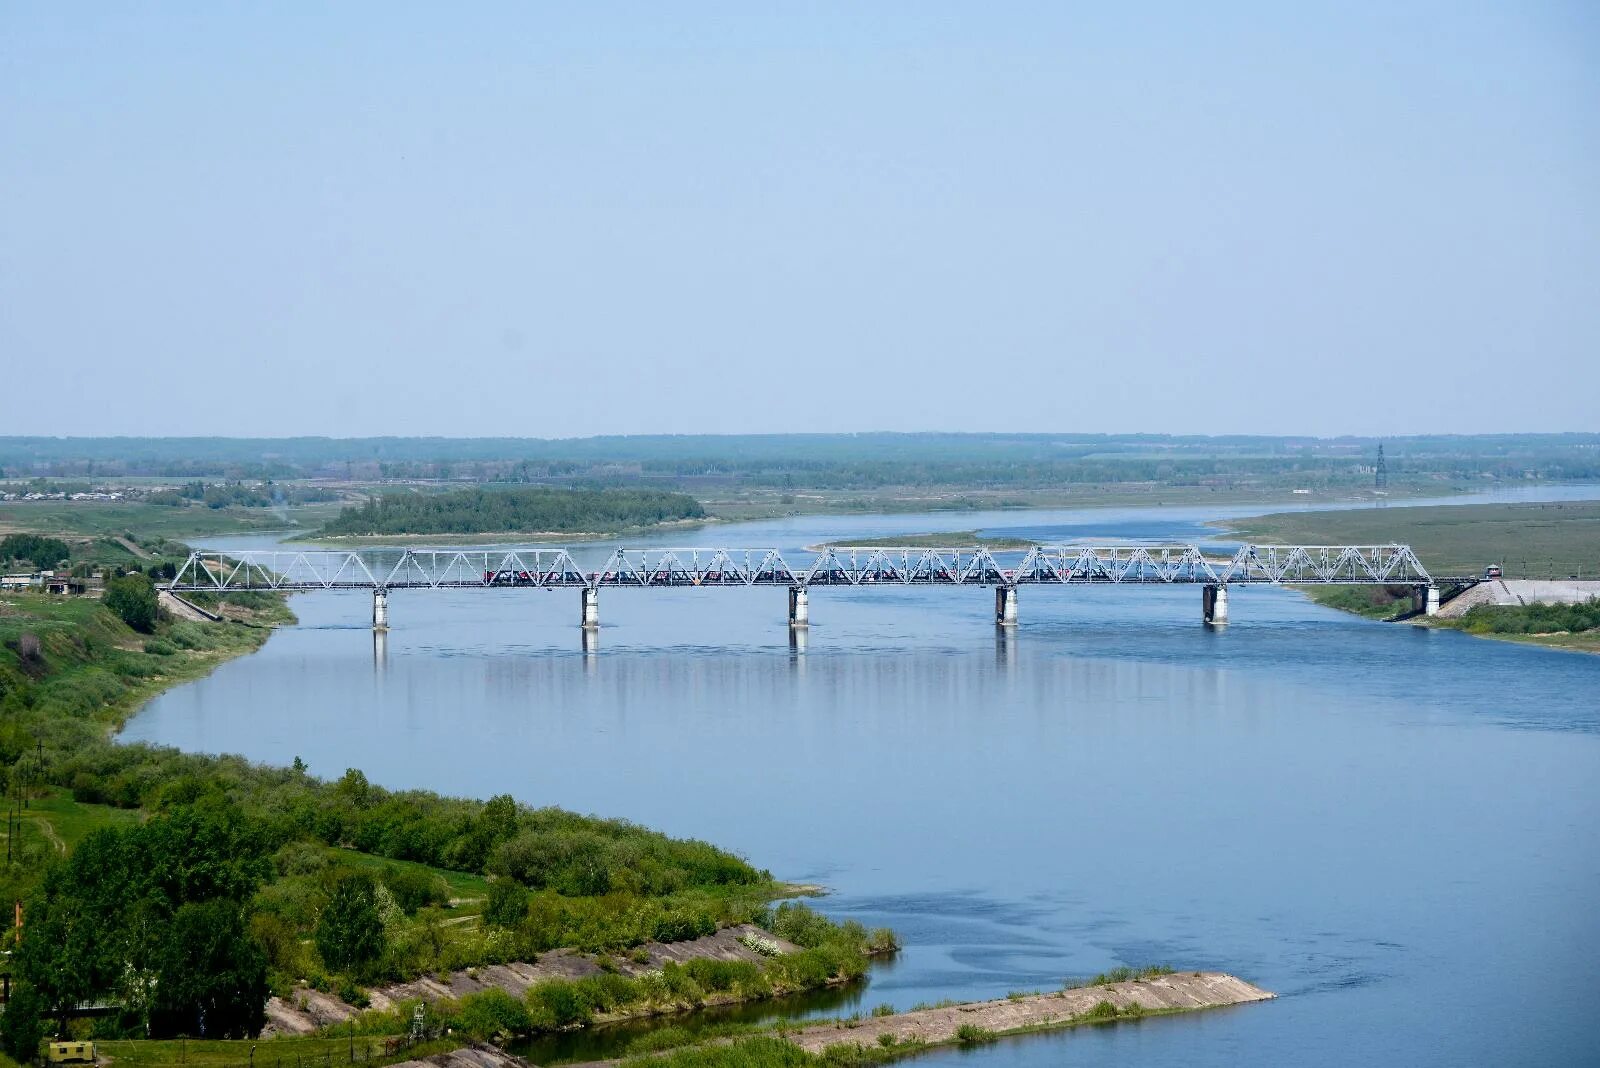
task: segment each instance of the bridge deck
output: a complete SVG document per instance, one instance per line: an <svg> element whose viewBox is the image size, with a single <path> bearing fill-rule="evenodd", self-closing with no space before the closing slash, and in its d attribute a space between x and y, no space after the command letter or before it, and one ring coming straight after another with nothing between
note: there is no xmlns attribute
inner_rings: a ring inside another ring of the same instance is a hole
<svg viewBox="0 0 1600 1068"><path fill-rule="evenodd" d="M580 566L567 549L547 547L491 549L424 548L345 550L276 550L192 554L166 588L175 591L365 589L767 587L856 586L944 586L1250 584L1432 584L1434 580L1407 545L1351 546L1243 546L1231 557L1206 557L1197 546L1177 544L1123 544L1102 546L1043 546L1009 552L970 547L835 547L787 554L775 548L700 548L618 549L591 567Z"/></svg>

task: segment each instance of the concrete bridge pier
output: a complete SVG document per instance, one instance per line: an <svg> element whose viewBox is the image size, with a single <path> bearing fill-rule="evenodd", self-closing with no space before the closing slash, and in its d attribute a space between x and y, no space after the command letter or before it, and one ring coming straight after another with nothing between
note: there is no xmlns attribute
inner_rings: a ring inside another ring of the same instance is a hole
<svg viewBox="0 0 1600 1068"><path fill-rule="evenodd" d="M586 586L581 588L581 627L587 631L598 629L599 625L598 591L596 587Z"/></svg>
<svg viewBox="0 0 1600 1068"><path fill-rule="evenodd" d="M1018 622L1017 587L1013 585L996 586L995 595L995 622L997 626L1008 627L1016 626Z"/></svg>
<svg viewBox="0 0 1600 1068"><path fill-rule="evenodd" d="M389 628L387 599L388 595L385 587L374 588L373 597L372 627L375 632L386 632Z"/></svg>
<svg viewBox="0 0 1600 1068"><path fill-rule="evenodd" d="M1204 622L1211 625L1225 625L1229 622L1228 590L1226 585L1218 584L1206 584L1203 589L1202 601Z"/></svg>
<svg viewBox="0 0 1600 1068"><path fill-rule="evenodd" d="M1438 585L1430 584L1417 587L1416 596L1417 608L1425 616L1429 617L1436 616L1440 609L1441 593Z"/></svg>
<svg viewBox="0 0 1600 1068"><path fill-rule="evenodd" d="M809 613L808 590L805 586L791 586L788 593L788 623L791 628L805 628L809 626Z"/></svg>

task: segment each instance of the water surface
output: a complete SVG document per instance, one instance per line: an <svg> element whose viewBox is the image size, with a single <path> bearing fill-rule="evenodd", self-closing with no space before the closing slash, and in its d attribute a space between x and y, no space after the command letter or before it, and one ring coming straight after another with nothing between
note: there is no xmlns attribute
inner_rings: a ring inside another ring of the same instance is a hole
<svg viewBox="0 0 1600 1068"><path fill-rule="evenodd" d="M504 790L526 801L621 817L733 848L781 877L830 885L829 912L896 927L908 948L827 1013L1046 987L1121 964L1227 969L1284 995L1269 1004L1032 1039L930 1058L978 1064L1591 1064L1600 1039L1592 1002L1600 981L1600 659L1357 619L1315 606L1288 590L1235 588L1230 628L1202 627L1198 588L1023 589L1018 632L997 634L986 589L813 590L811 631L796 649L784 624L784 590L604 591L599 653L581 651L575 591L395 592L386 647L375 651L365 594L297 595L300 625L279 631L259 653L160 697L131 723L125 736L285 764L300 755L322 776L358 765L376 782L483 797ZM798 547L819 540L976 525L995 535L1215 540L1200 509L811 518L725 527L693 540Z"/></svg>

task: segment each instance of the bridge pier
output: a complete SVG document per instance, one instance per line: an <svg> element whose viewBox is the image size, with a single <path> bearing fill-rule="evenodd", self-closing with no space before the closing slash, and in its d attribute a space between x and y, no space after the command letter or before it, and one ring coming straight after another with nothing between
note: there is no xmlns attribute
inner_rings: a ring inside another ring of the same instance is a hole
<svg viewBox="0 0 1600 1068"><path fill-rule="evenodd" d="M1222 584L1206 584L1203 589L1202 602L1204 622L1211 625L1225 625L1229 622L1228 593L1227 586Z"/></svg>
<svg viewBox="0 0 1600 1068"><path fill-rule="evenodd" d="M386 632L389 628L388 618L387 589L382 587L374 588L373 597L372 627L375 632Z"/></svg>
<svg viewBox="0 0 1600 1068"><path fill-rule="evenodd" d="M1430 584L1425 587L1418 587L1418 594L1422 613L1428 617L1436 616L1440 611L1441 591L1437 585Z"/></svg>
<svg viewBox="0 0 1600 1068"><path fill-rule="evenodd" d="M790 586L788 593L788 623L791 628L805 628L809 626L809 614L808 589L803 586Z"/></svg>
<svg viewBox="0 0 1600 1068"><path fill-rule="evenodd" d="M581 626L585 631L594 630L599 627L598 588L584 585L581 589Z"/></svg>
<svg viewBox="0 0 1600 1068"><path fill-rule="evenodd" d="M1018 625L1017 587L1013 585L996 586L995 593L995 622L997 626L1009 627Z"/></svg>

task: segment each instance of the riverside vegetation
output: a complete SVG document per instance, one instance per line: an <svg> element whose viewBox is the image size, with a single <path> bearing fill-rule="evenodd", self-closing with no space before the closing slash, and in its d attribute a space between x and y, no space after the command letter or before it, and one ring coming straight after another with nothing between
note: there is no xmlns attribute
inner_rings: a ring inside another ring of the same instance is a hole
<svg viewBox="0 0 1600 1068"><path fill-rule="evenodd" d="M1438 575L1477 575L1489 563L1503 565L1507 578L1600 578L1600 502L1567 502L1409 507L1326 512L1286 513L1231 521L1228 525L1238 536L1291 543L1353 544L1398 541L1410 544L1425 566ZM1535 641L1539 644L1600 651L1600 609L1593 600L1587 604L1477 605L1460 617L1426 619L1428 625L1490 637ZM1375 619L1394 619L1412 611L1413 587L1406 585L1309 587L1304 591L1317 603Z"/></svg>
<svg viewBox="0 0 1600 1068"><path fill-rule="evenodd" d="M439 493L393 492L370 497L362 506L347 508L324 526L317 536L357 536L434 534L533 533L588 533L647 527L673 521L703 519L707 515L697 500L684 494L649 490L617 489L586 490L518 487L496 490L470 489Z"/></svg>
<svg viewBox="0 0 1600 1068"><path fill-rule="evenodd" d="M0 785L13 800L3 884L8 900L22 901L25 920L13 959L14 997L0 1021L0 1039L11 1056L30 1060L46 1031L118 1038L186 1035L239 1039L261 1028L265 999L304 982L362 1005L367 985L521 959L558 947L618 955L645 941L680 942L734 923L756 922L803 948L754 963L696 961L632 979L616 975L534 986L525 1003L493 990L433 1010L468 1036L530 1033L632 1008L686 1007L711 997L758 997L847 980L863 973L868 953L893 946L892 935L832 922L802 905L769 905L791 891L742 859L701 841L675 839L625 822L519 805L506 795L481 802L377 787L352 768L331 782L315 778L301 761L285 769L111 740L113 731L154 692L258 647L288 612L280 597L260 594L219 605L234 623L174 621L151 609L154 593L143 574L113 578L130 603L25 592L0 596ZM92 1023L72 1019L75 1005L99 1002L116 1010ZM401 1033L401 1022L379 1014L360 1024L369 1033Z"/></svg>

